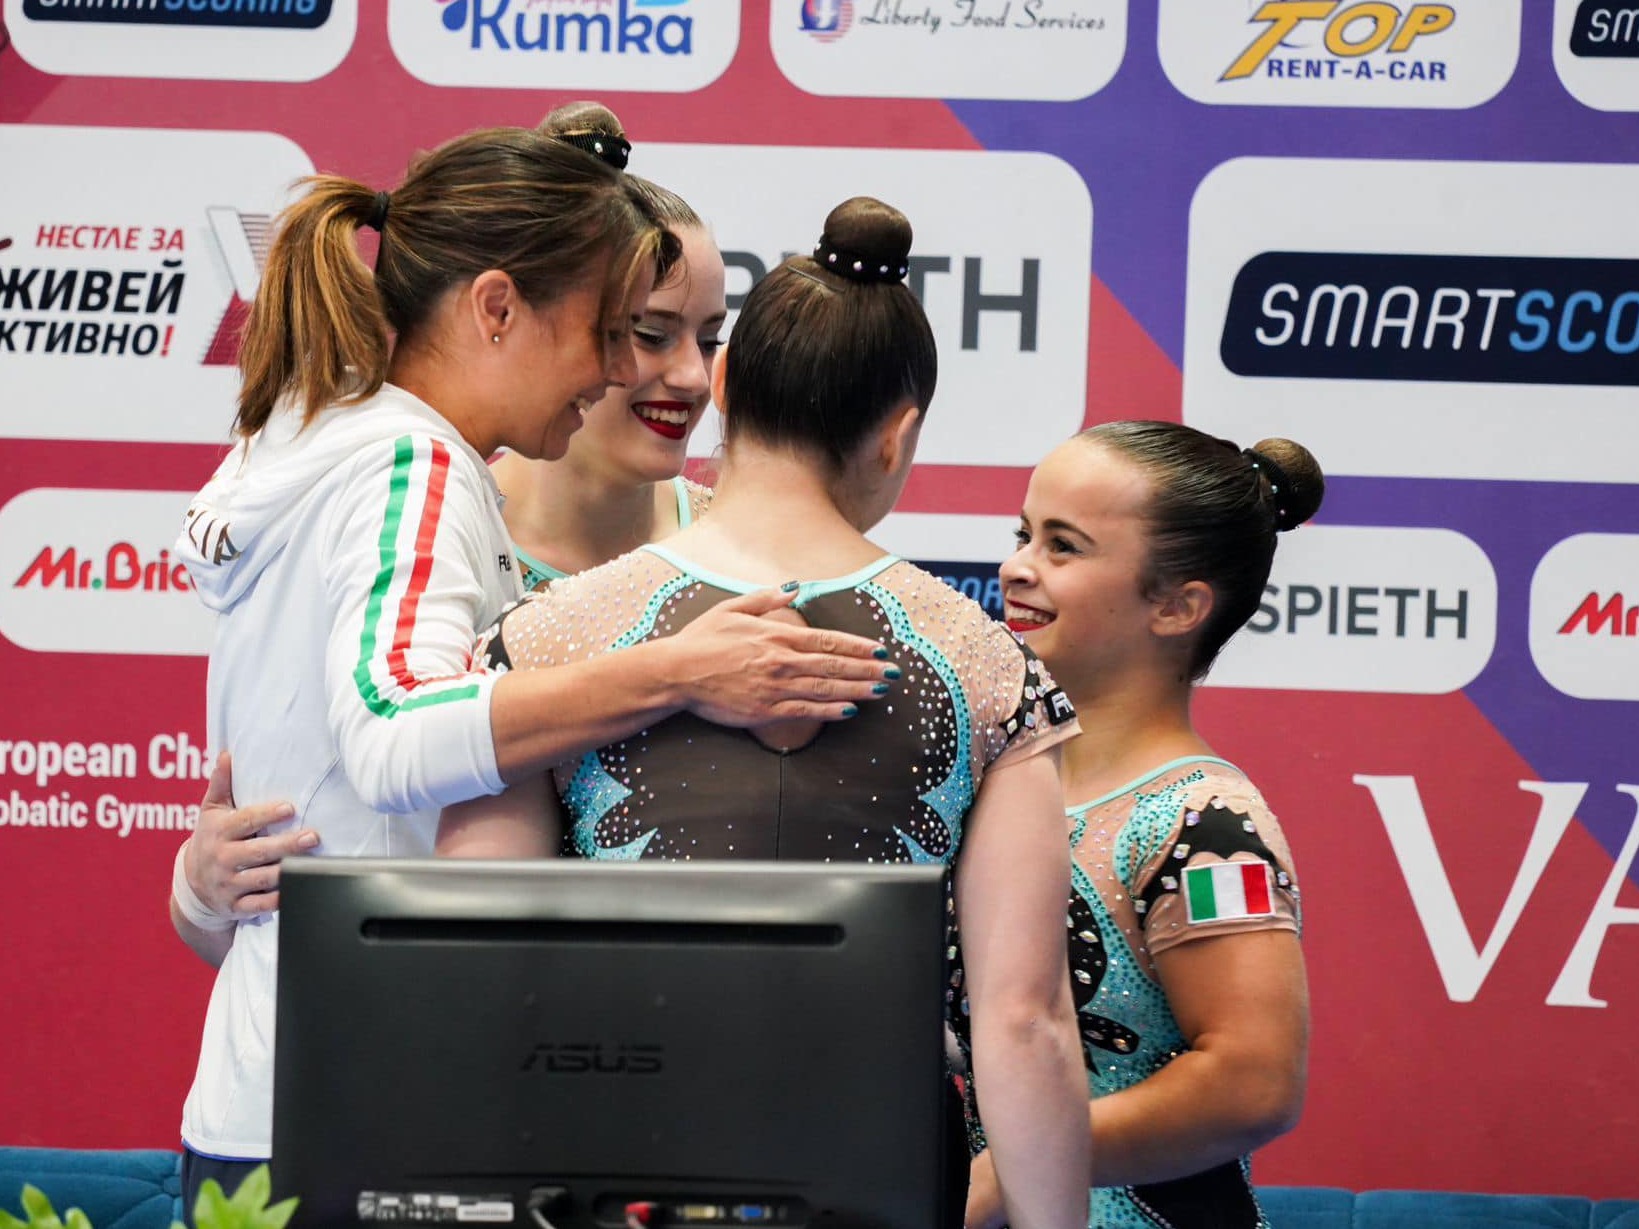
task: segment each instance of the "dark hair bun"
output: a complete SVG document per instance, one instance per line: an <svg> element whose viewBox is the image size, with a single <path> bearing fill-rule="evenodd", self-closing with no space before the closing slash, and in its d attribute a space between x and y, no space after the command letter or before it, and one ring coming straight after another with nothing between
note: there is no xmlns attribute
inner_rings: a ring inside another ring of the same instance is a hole
<svg viewBox="0 0 1639 1229"><path fill-rule="evenodd" d="M619 119L609 108L598 102L589 100L566 103L554 109L540 122L539 129L543 134L560 138L578 134L600 134L624 137L626 133Z"/></svg>
<svg viewBox="0 0 1639 1229"><path fill-rule="evenodd" d="M1283 530L1293 528L1311 519L1321 506L1325 491L1324 475L1315 457L1302 445L1290 440L1276 437L1259 441L1252 450L1270 460L1286 478L1283 488L1274 494L1278 527Z"/></svg>
<svg viewBox="0 0 1639 1229"><path fill-rule="evenodd" d="M899 210L877 199L863 196L849 199L833 209L826 219L823 235L815 251L815 260L824 268L855 281L870 282L900 282L906 274L913 235L909 221Z"/></svg>
<svg viewBox="0 0 1639 1229"><path fill-rule="evenodd" d="M625 170L632 147L617 116L608 107L594 101L580 101L561 105L549 113L538 126L538 132L576 146L618 170Z"/></svg>

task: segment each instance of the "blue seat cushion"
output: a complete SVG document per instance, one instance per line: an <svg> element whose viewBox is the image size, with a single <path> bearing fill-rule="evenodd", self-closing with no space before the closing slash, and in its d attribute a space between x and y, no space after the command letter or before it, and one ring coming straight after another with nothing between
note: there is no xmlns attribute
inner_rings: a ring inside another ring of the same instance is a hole
<svg viewBox="0 0 1639 1229"><path fill-rule="evenodd" d="M45 1193L60 1216L73 1206L84 1212L95 1229L168 1229L181 1215L180 1152L138 1149L113 1150L0 1147L0 1207L26 1221L27 1217L20 1204L23 1184L31 1184Z"/></svg>

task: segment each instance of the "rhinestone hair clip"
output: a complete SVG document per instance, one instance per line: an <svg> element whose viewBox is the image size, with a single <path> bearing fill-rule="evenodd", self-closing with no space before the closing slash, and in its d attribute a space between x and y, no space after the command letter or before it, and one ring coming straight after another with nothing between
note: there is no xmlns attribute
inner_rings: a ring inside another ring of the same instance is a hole
<svg viewBox="0 0 1639 1229"><path fill-rule="evenodd" d="M596 157L618 170L626 170L632 146L625 138L613 134L601 132L564 134L558 138Z"/></svg>
<svg viewBox="0 0 1639 1229"><path fill-rule="evenodd" d="M823 267L851 280L864 283L891 283L903 281L908 272L908 263L886 264L833 245L822 237L813 250L813 259Z"/></svg>
<svg viewBox="0 0 1639 1229"><path fill-rule="evenodd" d="M1287 500L1290 492L1290 481L1283 469L1269 457L1252 449L1242 449L1242 454L1249 462L1254 470L1259 472L1268 479L1273 498L1277 532L1283 532L1296 527L1300 522L1292 516Z"/></svg>

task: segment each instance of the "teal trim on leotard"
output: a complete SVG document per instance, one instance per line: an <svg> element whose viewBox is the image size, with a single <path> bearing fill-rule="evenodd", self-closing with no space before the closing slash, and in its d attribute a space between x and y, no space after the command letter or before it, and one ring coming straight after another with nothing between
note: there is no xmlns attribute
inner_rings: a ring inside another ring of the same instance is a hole
<svg viewBox="0 0 1639 1229"><path fill-rule="evenodd" d="M1090 801L1066 808L1066 815L1073 818L1081 818L1090 809L1126 793L1135 791L1147 783L1162 775L1186 764L1195 763L1219 764L1241 773L1237 765L1218 757L1202 755L1178 757L1165 763L1135 779Z"/></svg>
<svg viewBox="0 0 1639 1229"><path fill-rule="evenodd" d="M774 587L767 583L752 582L723 575L703 568L664 545L651 543L638 548L655 555L694 580L731 593L743 594ZM845 576L800 582L797 596L792 605L797 608L818 597L855 588L870 580L891 566L901 561L898 556L886 554L867 565Z"/></svg>
<svg viewBox="0 0 1639 1229"><path fill-rule="evenodd" d="M522 583L526 591L532 590L549 581L563 579L569 574L531 555L514 545L514 552L522 570ZM684 478L678 476L671 480L675 495L679 530L690 527L694 523L688 486Z"/></svg>

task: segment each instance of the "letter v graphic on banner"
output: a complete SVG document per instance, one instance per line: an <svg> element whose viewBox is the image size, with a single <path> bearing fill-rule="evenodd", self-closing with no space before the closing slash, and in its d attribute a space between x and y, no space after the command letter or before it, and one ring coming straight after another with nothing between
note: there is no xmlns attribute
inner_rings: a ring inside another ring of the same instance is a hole
<svg viewBox="0 0 1639 1229"><path fill-rule="evenodd" d="M1617 906L1616 899L1628 877L1639 848L1639 809L1636 810L1628 835L1582 931L1546 1000L1551 1006L1604 1007L1608 1005L1606 1000L1593 997L1591 990L1592 972L1608 930L1613 925L1639 923L1639 908ZM1615 789L1639 801L1639 785L1619 784Z"/></svg>
<svg viewBox="0 0 1639 1229"><path fill-rule="evenodd" d="M1519 782L1519 789L1538 794L1542 801L1531 838L1499 915L1482 949L1477 946L1456 902L1454 891L1434 840L1414 777L1355 775L1352 780L1369 791L1375 801L1449 998L1455 1002L1472 1002L1502 950L1588 788L1588 783Z"/></svg>

